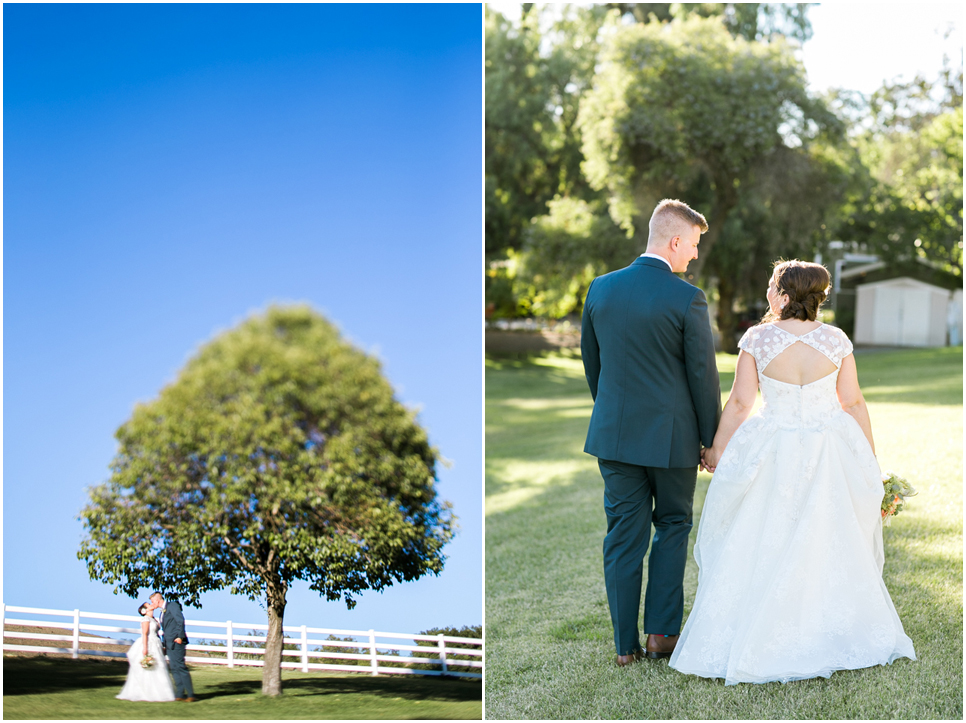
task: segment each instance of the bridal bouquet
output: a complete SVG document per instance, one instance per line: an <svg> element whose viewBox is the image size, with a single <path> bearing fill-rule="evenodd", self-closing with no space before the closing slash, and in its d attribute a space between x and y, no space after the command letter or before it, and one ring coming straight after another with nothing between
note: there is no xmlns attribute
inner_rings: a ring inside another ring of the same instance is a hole
<svg viewBox="0 0 966 723"><path fill-rule="evenodd" d="M890 471L886 471L882 477L884 489L884 495L881 507L881 513L883 520L883 525L889 526L893 517L903 509L906 498L918 494L914 488L903 478Z"/></svg>
<svg viewBox="0 0 966 723"><path fill-rule="evenodd" d="M141 659L140 663L141 667L145 669L149 669L153 667L155 661L153 657L148 654Z"/></svg>

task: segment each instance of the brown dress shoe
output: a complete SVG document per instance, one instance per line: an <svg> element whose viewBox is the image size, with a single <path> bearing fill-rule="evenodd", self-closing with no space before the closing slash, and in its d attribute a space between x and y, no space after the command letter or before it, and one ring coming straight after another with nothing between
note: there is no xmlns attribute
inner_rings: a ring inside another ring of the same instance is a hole
<svg viewBox="0 0 966 723"><path fill-rule="evenodd" d="M619 667L624 667L639 661L643 658L644 651L639 648L631 654L625 655L620 655L616 656L616 665Z"/></svg>
<svg viewBox="0 0 966 723"><path fill-rule="evenodd" d="M646 643L646 656L651 659L669 658L673 652L677 642L679 635L668 636L649 634Z"/></svg>
<svg viewBox="0 0 966 723"><path fill-rule="evenodd" d="M183 698L179 698L177 697L173 700L179 702L183 702L186 700Z"/></svg>
<svg viewBox="0 0 966 723"><path fill-rule="evenodd" d="M197 699L193 697L189 697L183 700L185 700L185 702L196 702Z"/></svg>

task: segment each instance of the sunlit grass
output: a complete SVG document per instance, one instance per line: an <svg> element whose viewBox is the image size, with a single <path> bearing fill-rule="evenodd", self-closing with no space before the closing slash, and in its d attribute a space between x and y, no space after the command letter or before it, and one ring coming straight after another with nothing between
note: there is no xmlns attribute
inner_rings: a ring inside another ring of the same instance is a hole
<svg viewBox="0 0 966 723"><path fill-rule="evenodd" d="M606 525L602 507L603 485L594 459L581 452L592 405L578 356L544 356L528 360L488 360L486 386L486 528L487 718L962 718L962 349L857 353L860 381L869 404L880 465L904 475L920 492L885 531L886 555L885 580L906 630L915 644L919 661L901 660L890 666L839 672L829 678L786 684L723 686L722 682L681 675L661 661L616 669L601 566L601 546ZM725 398L733 380L735 357L719 354L718 361ZM685 580L687 614L693 601L698 571L690 557ZM699 474L694 509L698 518L711 476Z"/></svg>

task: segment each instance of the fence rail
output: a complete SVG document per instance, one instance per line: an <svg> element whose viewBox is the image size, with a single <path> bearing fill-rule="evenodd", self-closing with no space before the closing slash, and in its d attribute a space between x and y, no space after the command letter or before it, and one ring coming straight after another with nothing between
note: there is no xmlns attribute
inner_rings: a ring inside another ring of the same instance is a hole
<svg viewBox="0 0 966 723"><path fill-rule="evenodd" d="M482 679L483 639L451 636L337 629L285 625L283 629L284 643L282 668L305 671L330 670L371 674L449 676ZM95 649L81 645L130 646L141 633L139 616L13 606L3 604L3 651L72 655L75 659L82 655L125 658L127 651ZM263 624L185 619L187 637L201 642L188 644L185 661L204 664L262 667L268 626ZM6 640L65 642L70 646L9 644ZM62 630L70 632L64 635L25 630L7 630L8 626ZM85 622L89 620L135 623L135 627ZM68 620L8 617L8 613L55 618L68 618ZM315 662L319 660L358 661L354 664ZM129 634L135 637L119 638L115 634ZM93 637L82 632L108 634ZM413 641L414 645L393 641Z"/></svg>

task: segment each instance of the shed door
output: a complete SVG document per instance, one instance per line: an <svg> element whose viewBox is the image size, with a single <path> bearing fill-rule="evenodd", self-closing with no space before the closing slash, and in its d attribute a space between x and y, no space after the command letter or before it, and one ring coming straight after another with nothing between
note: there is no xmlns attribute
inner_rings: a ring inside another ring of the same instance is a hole
<svg viewBox="0 0 966 723"><path fill-rule="evenodd" d="M924 289L897 288L881 287L876 290L876 303L873 322L875 343L900 346L923 346L927 345L929 326L929 291Z"/></svg>

